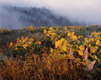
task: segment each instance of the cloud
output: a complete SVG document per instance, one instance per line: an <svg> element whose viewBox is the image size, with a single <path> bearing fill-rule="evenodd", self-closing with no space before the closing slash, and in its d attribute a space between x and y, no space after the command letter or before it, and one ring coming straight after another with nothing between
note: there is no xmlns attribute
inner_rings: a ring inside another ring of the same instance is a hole
<svg viewBox="0 0 101 80"><path fill-rule="evenodd" d="M42 2L41 4L40 0L0 0L1 5L2 4L11 5L23 7L42 7Z"/></svg>
<svg viewBox="0 0 101 80"><path fill-rule="evenodd" d="M64 15L62 16L68 17L72 20L76 21L89 23L94 24L101 24L101 4L100 6L101 0L54 0L56 1L52 0L49 2L47 1L49 0L44 1L46 0L43 1L47 2L45 3L49 5L47 6L54 11L53 12L57 14L58 13L60 15Z"/></svg>
<svg viewBox="0 0 101 80"><path fill-rule="evenodd" d="M45 7L49 9L54 12L54 14L58 15L62 15L62 16L70 18L72 20L76 21L89 23L94 24L101 24L101 4L100 6L101 0L0 0L0 3L12 4L13 5L20 6L24 6L31 7L29 6L40 7Z"/></svg>

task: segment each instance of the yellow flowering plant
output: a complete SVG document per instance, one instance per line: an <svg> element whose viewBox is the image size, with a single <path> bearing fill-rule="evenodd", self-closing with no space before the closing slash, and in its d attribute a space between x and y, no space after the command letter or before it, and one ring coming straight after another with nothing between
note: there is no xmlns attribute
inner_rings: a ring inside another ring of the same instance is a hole
<svg viewBox="0 0 101 80"><path fill-rule="evenodd" d="M25 57L34 54L40 54L38 55L46 54L50 54L48 55L52 57L55 56L59 56L58 60L63 59L67 60L71 60L78 63L78 65L80 64L84 64L82 65L87 66L88 70L92 70L94 68L89 68L95 65L94 64L99 64L101 60L101 33L97 32L91 32L91 34L89 34L89 37L85 32L84 34L81 32L84 28L79 26L75 28L75 26L67 26L65 27L52 27L48 28L46 27L42 27L34 28L34 32L36 33L30 33L30 36L27 37L23 36L20 38L18 37L15 44L14 43L10 43L9 47L13 47L13 51L12 54L17 55L23 56ZM29 29L33 29L33 27L29 27ZM96 63L95 62L94 60L96 60ZM79 34L80 32L82 33L80 34Z"/></svg>

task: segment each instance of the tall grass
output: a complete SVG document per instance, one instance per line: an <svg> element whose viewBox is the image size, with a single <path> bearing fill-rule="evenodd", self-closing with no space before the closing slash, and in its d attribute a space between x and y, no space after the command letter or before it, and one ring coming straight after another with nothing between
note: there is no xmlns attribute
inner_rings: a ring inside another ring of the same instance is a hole
<svg viewBox="0 0 101 80"><path fill-rule="evenodd" d="M28 56L26 60L19 56L15 57L17 58L11 57L13 58L8 59L5 57L3 61L4 62L0 62L0 79L3 80L99 80L101 79L100 75L101 71L97 76L97 74L95 75L93 70L91 75L91 72L87 72L85 69L86 67L84 65L77 63L73 60L67 59L58 59L59 56L50 56L46 54L41 55L43 56L36 55Z"/></svg>

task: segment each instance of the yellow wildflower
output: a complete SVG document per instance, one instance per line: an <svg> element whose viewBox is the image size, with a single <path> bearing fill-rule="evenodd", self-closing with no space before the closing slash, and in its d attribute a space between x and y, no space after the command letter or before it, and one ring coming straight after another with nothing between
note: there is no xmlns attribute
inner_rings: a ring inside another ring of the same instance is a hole
<svg viewBox="0 0 101 80"><path fill-rule="evenodd" d="M96 51L98 48L98 46L95 46Z"/></svg>
<svg viewBox="0 0 101 80"><path fill-rule="evenodd" d="M89 39L92 41L94 41L94 38Z"/></svg>
<svg viewBox="0 0 101 80"><path fill-rule="evenodd" d="M25 50L27 46L27 44L24 44L23 47Z"/></svg>
<svg viewBox="0 0 101 80"><path fill-rule="evenodd" d="M91 47L90 50L91 53L95 53L97 49L95 47Z"/></svg>
<svg viewBox="0 0 101 80"><path fill-rule="evenodd" d="M32 24L31 26L26 27L29 29L33 29L33 28Z"/></svg>
<svg viewBox="0 0 101 80"><path fill-rule="evenodd" d="M56 34L57 33L52 33L52 36L55 36Z"/></svg>
<svg viewBox="0 0 101 80"><path fill-rule="evenodd" d="M10 47L14 46L13 45L12 41L9 46Z"/></svg>
<svg viewBox="0 0 101 80"><path fill-rule="evenodd" d="M90 47L91 47L91 44L87 45Z"/></svg>
<svg viewBox="0 0 101 80"><path fill-rule="evenodd" d="M94 59L98 60L99 62L99 58L95 55L94 54Z"/></svg>
<svg viewBox="0 0 101 80"><path fill-rule="evenodd" d="M15 50L18 50L18 48L15 48Z"/></svg>
<svg viewBox="0 0 101 80"><path fill-rule="evenodd" d="M67 47L67 43L68 44L66 40L64 42L65 47L66 45Z"/></svg>
<svg viewBox="0 0 101 80"><path fill-rule="evenodd" d="M83 56L83 51L79 50L78 49L78 54L81 56Z"/></svg>
<svg viewBox="0 0 101 80"><path fill-rule="evenodd" d="M58 42L56 40L55 44L55 48L59 47L58 46Z"/></svg>
<svg viewBox="0 0 101 80"><path fill-rule="evenodd" d="M17 44L19 41L19 36L17 39Z"/></svg>
<svg viewBox="0 0 101 80"><path fill-rule="evenodd" d="M22 36L21 39L22 40L25 38Z"/></svg>
<svg viewBox="0 0 101 80"><path fill-rule="evenodd" d="M97 40L96 43L96 45L100 46L101 45L99 40Z"/></svg>
<svg viewBox="0 0 101 80"><path fill-rule="evenodd" d="M49 29L50 31L54 31L53 27L50 27Z"/></svg>
<svg viewBox="0 0 101 80"><path fill-rule="evenodd" d="M77 36L73 35L72 38L72 40L77 40Z"/></svg>
<svg viewBox="0 0 101 80"><path fill-rule="evenodd" d="M32 38L30 38L29 41L34 41L34 39Z"/></svg>
<svg viewBox="0 0 101 80"><path fill-rule="evenodd" d="M72 33L68 32L68 36L72 35L70 34Z"/></svg>
<svg viewBox="0 0 101 80"><path fill-rule="evenodd" d="M53 49L51 47L50 52L53 53Z"/></svg>
<svg viewBox="0 0 101 80"><path fill-rule="evenodd" d="M49 34L53 32L49 31L48 31Z"/></svg>
<svg viewBox="0 0 101 80"><path fill-rule="evenodd" d="M64 45L63 44L62 49L65 51L67 51L67 47Z"/></svg>
<svg viewBox="0 0 101 80"><path fill-rule="evenodd" d="M78 36L78 39L82 38L80 37L82 36Z"/></svg>
<svg viewBox="0 0 101 80"><path fill-rule="evenodd" d="M82 44L81 46L79 46L80 51L81 50L84 50L84 48Z"/></svg>
<svg viewBox="0 0 101 80"><path fill-rule="evenodd" d="M57 47L61 44L58 44L61 42L57 41L55 43L55 48L59 48Z"/></svg>
<svg viewBox="0 0 101 80"><path fill-rule="evenodd" d="M78 38L79 39L84 37L79 35Z"/></svg>
<svg viewBox="0 0 101 80"><path fill-rule="evenodd" d="M44 34L48 33L47 32L46 28L44 31Z"/></svg>
<svg viewBox="0 0 101 80"><path fill-rule="evenodd" d="M71 35L74 35L74 32L72 32Z"/></svg>
<svg viewBox="0 0 101 80"><path fill-rule="evenodd" d="M19 45L17 44L14 46L17 47Z"/></svg>
<svg viewBox="0 0 101 80"><path fill-rule="evenodd" d="M41 44L41 42L39 41L37 42L34 43L36 44Z"/></svg>
<svg viewBox="0 0 101 80"><path fill-rule="evenodd" d="M83 39L85 40L86 43L88 40L88 38Z"/></svg>
<svg viewBox="0 0 101 80"><path fill-rule="evenodd" d="M66 39L63 38L61 38L61 42L62 42Z"/></svg>

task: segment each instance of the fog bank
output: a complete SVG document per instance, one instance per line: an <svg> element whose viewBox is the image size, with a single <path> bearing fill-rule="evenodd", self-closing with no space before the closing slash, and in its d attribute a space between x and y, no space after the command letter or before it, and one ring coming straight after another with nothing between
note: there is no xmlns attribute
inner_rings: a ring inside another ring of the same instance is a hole
<svg viewBox="0 0 101 80"><path fill-rule="evenodd" d="M82 22L90 24L94 25L92 24L97 24L101 25L101 0L0 0L0 4L5 5L3 4L7 5L9 4L14 6L17 5L15 6L30 7L44 7L50 9L52 12L53 10L53 13L57 15L61 15L70 19L74 21Z"/></svg>

